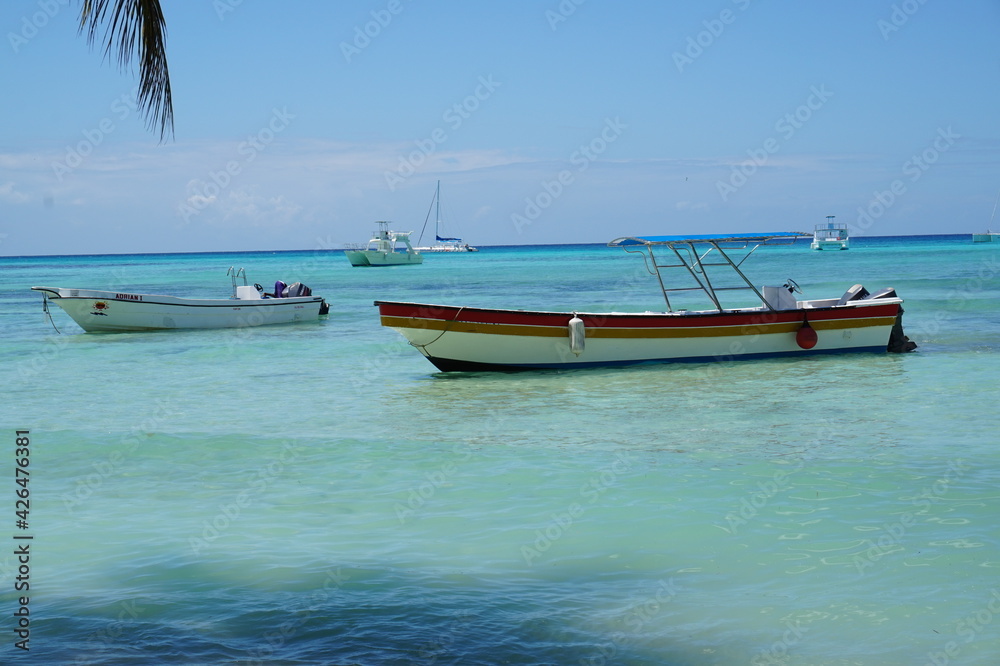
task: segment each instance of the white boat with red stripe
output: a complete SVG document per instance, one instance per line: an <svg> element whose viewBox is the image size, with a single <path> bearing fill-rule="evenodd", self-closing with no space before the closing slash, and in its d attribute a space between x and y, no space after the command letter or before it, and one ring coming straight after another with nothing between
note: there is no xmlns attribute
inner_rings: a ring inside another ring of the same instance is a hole
<svg viewBox="0 0 1000 666"><path fill-rule="evenodd" d="M650 273L659 280L667 308L658 312L548 312L376 300L382 324L399 332L441 371L506 371L580 368L674 362L697 362L852 352L904 352L917 347L902 333L902 301L891 287L871 293L859 283L835 298L798 300L801 289L792 279L778 286L755 287L739 267L761 245L785 244L812 237L800 231L729 235L620 237L608 245L641 254ZM712 306L703 310L673 309L670 297L680 298L679 292L702 292ZM724 308L721 291L748 290L760 306ZM689 277L688 286L666 287L663 274L669 268Z"/></svg>

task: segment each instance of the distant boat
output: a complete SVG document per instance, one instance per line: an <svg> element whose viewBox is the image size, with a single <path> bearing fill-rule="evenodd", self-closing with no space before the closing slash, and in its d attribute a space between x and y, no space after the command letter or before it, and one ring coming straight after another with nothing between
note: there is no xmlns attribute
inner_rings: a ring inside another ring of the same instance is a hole
<svg viewBox="0 0 1000 666"><path fill-rule="evenodd" d="M440 210L440 181L437 181L437 186L436 191L423 226L416 250L420 252L477 252L478 249L462 242L462 238L446 237L440 237L440 230L441 219ZM427 225L431 210L436 210L435 233L435 237L436 243L428 246L421 246L424 231Z"/></svg>
<svg viewBox="0 0 1000 666"><path fill-rule="evenodd" d="M344 250L345 254L353 266L378 266L415 265L423 262L423 256L412 247L409 237L412 232L389 231L389 221L377 221L378 227L366 246L361 246Z"/></svg>
<svg viewBox="0 0 1000 666"><path fill-rule="evenodd" d="M322 297L312 295L310 289L300 283L288 285L278 280L275 286L276 295L263 293L263 287L247 285L245 270L230 268L227 274L232 276L233 295L229 298L211 299L189 298L129 292L114 292L84 289L37 286L30 288L43 294L43 309L48 312L47 302L51 301L62 308L86 332L116 332L179 329L208 329L253 327L262 325L314 321L321 315L328 315L328 305ZM236 285L238 275L243 277L244 285Z"/></svg>
<svg viewBox="0 0 1000 666"><path fill-rule="evenodd" d="M973 243L990 242L995 242L1000 243L1000 232L994 232L990 229L988 229L984 232L980 233L973 233ZM993 213L990 222L992 228L993 218L994 220L997 207L997 203L1000 202L1000 192L994 206Z"/></svg>
<svg viewBox="0 0 1000 666"><path fill-rule="evenodd" d="M816 226L814 230L813 240L810 246L812 250L844 250L849 249L849 234L847 224L833 222L834 216L827 216L827 222Z"/></svg>

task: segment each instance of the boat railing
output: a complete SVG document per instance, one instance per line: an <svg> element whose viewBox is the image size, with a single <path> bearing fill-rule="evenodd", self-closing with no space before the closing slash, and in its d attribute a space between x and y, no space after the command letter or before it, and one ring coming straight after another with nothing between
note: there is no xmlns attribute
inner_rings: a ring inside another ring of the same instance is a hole
<svg viewBox="0 0 1000 666"><path fill-rule="evenodd" d="M847 238L848 234L848 228L846 224L838 224L835 226L818 226L814 232L814 237L817 239L833 239L838 240Z"/></svg>
<svg viewBox="0 0 1000 666"><path fill-rule="evenodd" d="M227 276L231 276L232 287L233 293L232 298L237 298L237 280L241 275L243 279L243 286L248 286L247 276L246 278L245 268L241 267L236 270L232 265L227 271Z"/></svg>
<svg viewBox="0 0 1000 666"><path fill-rule="evenodd" d="M620 246L627 252L642 254L648 272L657 277L668 311L675 312L670 300L671 294L695 291L704 293L719 313L725 310L719 292L738 291L751 291L769 311L777 311L776 304L770 302L739 268L762 244L789 244L811 235L800 232L782 234L740 237L704 237L689 239L649 239L635 238L619 239L609 244ZM684 269L697 286L668 286L662 273L662 269ZM724 276L710 277L710 271L715 274L718 268L730 269L728 273L736 284L726 280ZM741 257L730 256L731 251L745 251ZM697 249L707 246L703 252Z"/></svg>

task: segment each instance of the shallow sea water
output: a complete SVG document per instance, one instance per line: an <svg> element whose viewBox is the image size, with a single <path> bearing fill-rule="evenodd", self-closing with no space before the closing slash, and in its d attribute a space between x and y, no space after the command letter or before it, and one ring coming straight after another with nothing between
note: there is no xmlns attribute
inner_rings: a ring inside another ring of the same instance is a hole
<svg viewBox="0 0 1000 666"><path fill-rule="evenodd" d="M422 266L356 270L337 252L0 258L0 368L7 390L3 427L9 450L1 462L9 507L7 537L31 534L30 653L14 647L17 562L11 546L0 559L6 634L0 663L355 664L995 664L1000 656L1000 459L996 446L1000 336L1000 251L963 237L855 238L850 252L810 252L806 246L760 249L744 267L757 280L774 284L793 276L813 299L838 295L854 282L895 288L906 301L904 325L920 350L906 355L870 354L562 372L441 374L391 330L379 327L375 298L552 310L662 310L655 284L635 257L601 246L488 248L471 255L429 255ZM69 286L210 297L229 293L228 266L245 266L251 282L303 281L332 304L325 322L241 330L87 335L53 306L54 331L31 285ZM14 528L14 439L17 428L31 430L30 529Z"/></svg>

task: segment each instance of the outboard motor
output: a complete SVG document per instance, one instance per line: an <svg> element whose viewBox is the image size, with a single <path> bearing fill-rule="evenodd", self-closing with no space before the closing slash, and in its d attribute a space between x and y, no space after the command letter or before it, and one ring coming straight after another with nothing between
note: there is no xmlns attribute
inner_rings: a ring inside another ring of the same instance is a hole
<svg viewBox="0 0 1000 666"><path fill-rule="evenodd" d="M839 300L837 305L843 305L851 301L865 299L870 295L869 291L860 284L855 284L847 290Z"/></svg>
<svg viewBox="0 0 1000 666"><path fill-rule="evenodd" d="M307 297L312 295L311 289L299 282L295 282L287 287L286 297Z"/></svg>
<svg viewBox="0 0 1000 666"><path fill-rule="evenodd" d="M889 340L887 346L887 351L891 353L905 353L914 351L917 347L917 344L904 334L902 323L903 310L901 306L900 309L890 333Z"/></svg>
<svg viewBox="0 0 1000 666"><path fill-rule="evenodd" d="M871 300L883 298L896 298L897 295L893 287L888 287L879 290L867 296L866 299L871 299Z"/></svg>

